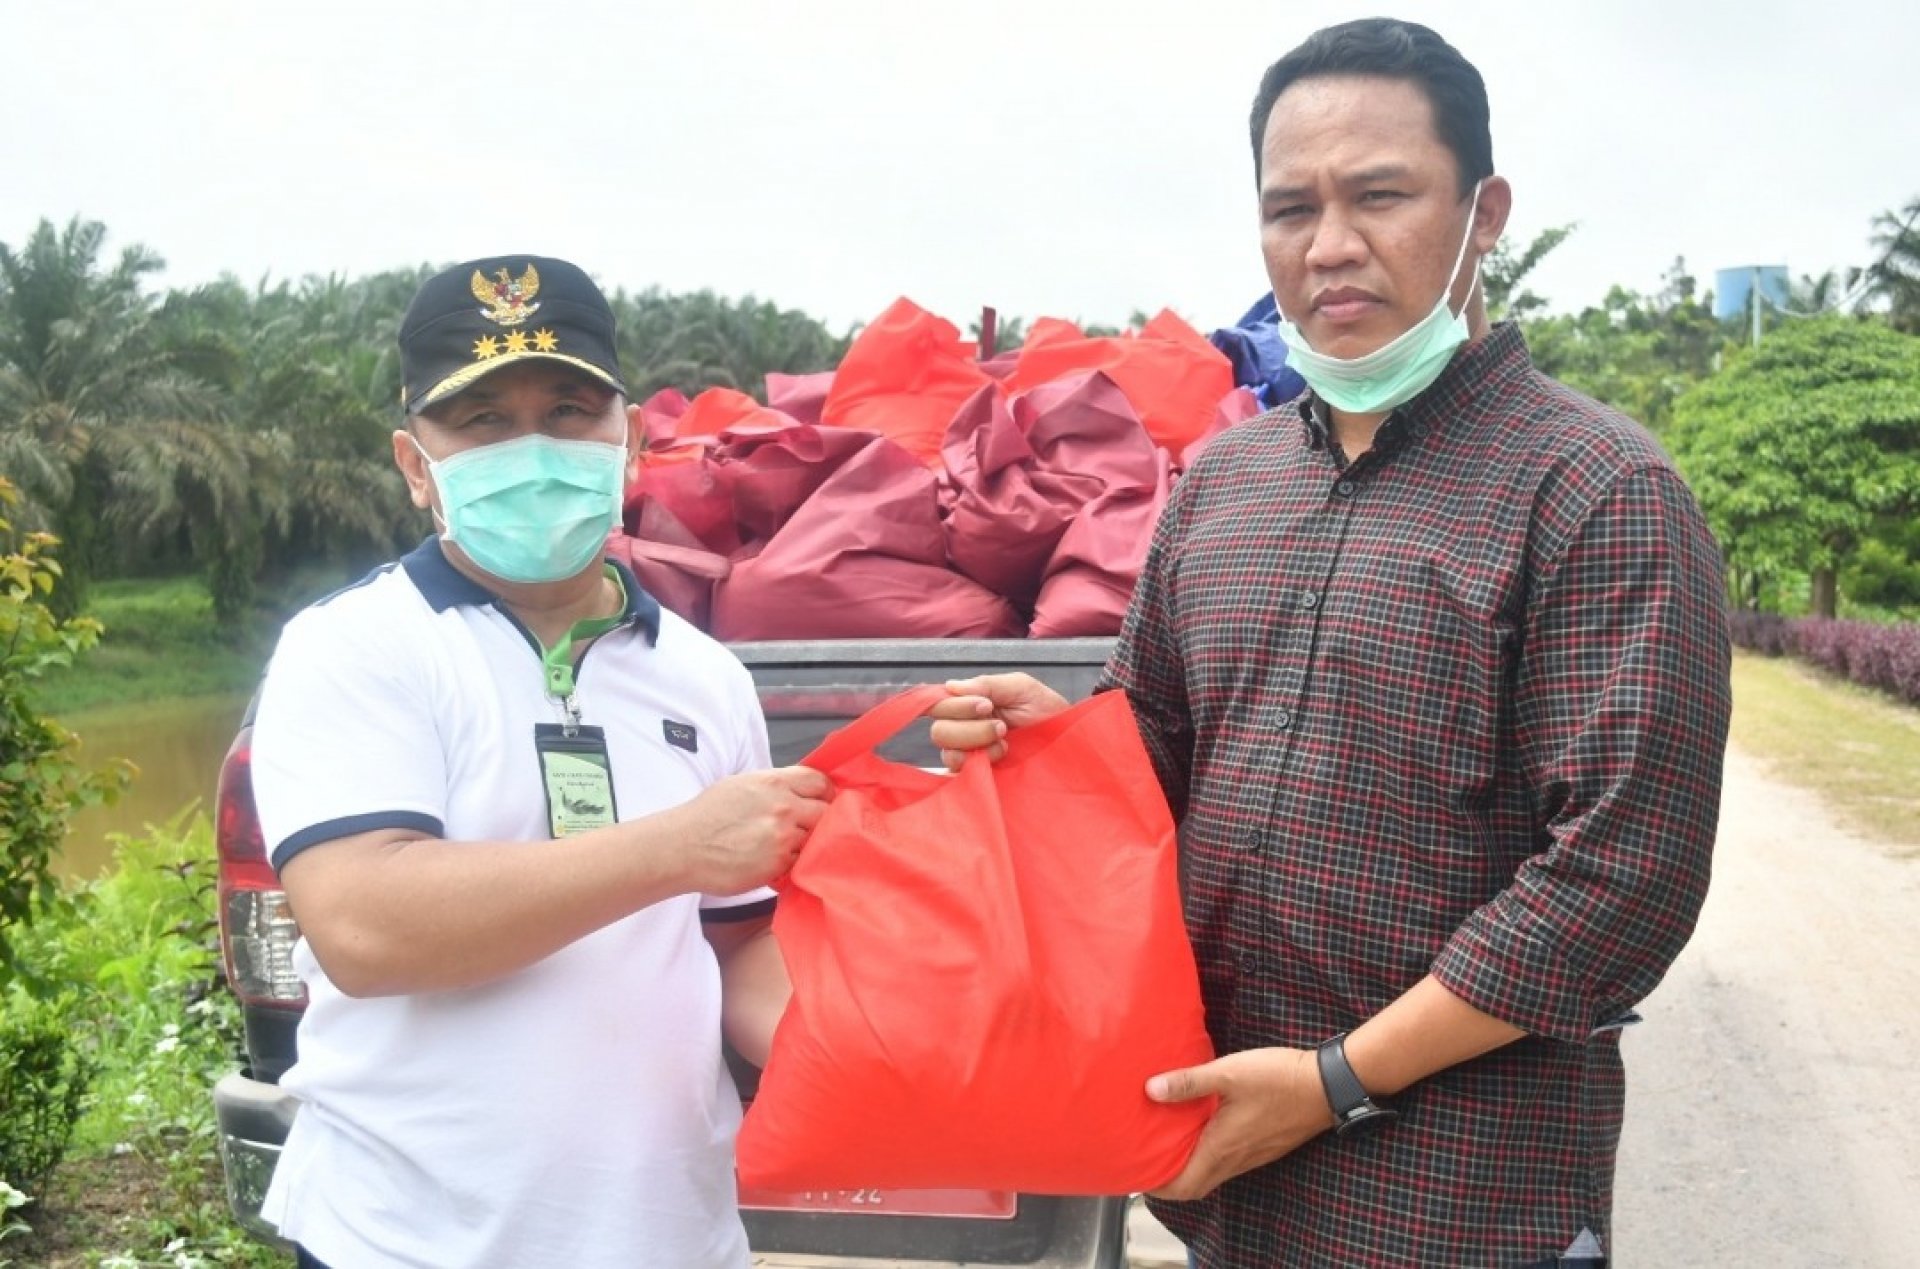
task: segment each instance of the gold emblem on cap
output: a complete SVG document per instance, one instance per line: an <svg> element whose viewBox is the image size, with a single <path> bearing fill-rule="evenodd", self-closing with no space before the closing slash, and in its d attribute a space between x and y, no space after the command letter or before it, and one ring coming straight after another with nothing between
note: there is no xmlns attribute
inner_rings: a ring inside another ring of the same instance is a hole
<svg viewBox="0 0 1920 1269"><path fill-rule="evenodd" d="M557 338L551 330L546 328L542 328L533 332L532 337L535 349L542 352L551 352L557 349Z"/></svg>
<svg viewBox="0 0 1920 1269"><path fill-rule="evenodd" d="M496 270L494 279L490 280L477 269L473 272L470 283L472 293L485 307L481 310L482 316L502 326L517 326L529 318L541 306L533 301L542 285L536 269L530 262L518 279L512 278L508 269L503 267Z"/></svg>
<svg viewBox="0 0 1920 1269"><path fill-rule="evenodd" d="M476 360L487 360L499 355L500 350L496 339L492 336L483 336L476 340L473 349L473 354Z"/></svg>

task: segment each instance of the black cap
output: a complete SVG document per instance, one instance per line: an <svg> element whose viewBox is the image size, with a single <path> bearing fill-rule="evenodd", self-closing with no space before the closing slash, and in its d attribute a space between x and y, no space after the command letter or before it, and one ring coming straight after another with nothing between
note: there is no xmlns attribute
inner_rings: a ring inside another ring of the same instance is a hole
<svg viewBox="0 0 1920 1269"><path fill-rule="evenodd" d="M459 264L425 281L406 312L399 333L402 376L401 402L409 414L455 394L495 370L528 359L545 359L575 366L624 394L617 360L613 314L602 292L580 268L561 259L523 255L493 257Z"/></svg>

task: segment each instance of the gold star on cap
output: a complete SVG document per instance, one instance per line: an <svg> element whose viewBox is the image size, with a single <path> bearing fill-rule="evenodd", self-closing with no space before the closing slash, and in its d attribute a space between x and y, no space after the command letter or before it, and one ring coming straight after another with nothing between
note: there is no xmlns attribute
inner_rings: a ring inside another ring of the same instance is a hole
<svg viewBox="0 0 1920 1269"><path fill-rule="evenodd" d="M544 352L549 352L557 350L557 338L550 329L542 328L533 333L532 337L536 350Z"/></svg>
<svg viewBox="0 0 1920 1269"><path fill-rule="evenodd" d="M517 329L507 334L504 339L504 351L508 353L521 353L528 350L528 337L526 333Z"/></svg>
<svg viewBox="0 0 1920 1269"><path fill-rule="evenodd" d="M481 360L490 359L500 354L496 339L491 336L483 336L475 341L473 352L476 359Z"/></svg>

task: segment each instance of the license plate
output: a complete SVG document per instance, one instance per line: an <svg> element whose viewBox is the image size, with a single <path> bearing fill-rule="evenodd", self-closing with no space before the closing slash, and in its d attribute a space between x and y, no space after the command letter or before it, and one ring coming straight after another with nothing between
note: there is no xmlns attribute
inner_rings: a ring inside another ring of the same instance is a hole
<svg viewBox="0 0 1920 1269"><path fill-rule="evenodd" d="M738 1192L741 1207L765 1210L859 1215L941 1217L1006 1221L1016 1216L1017 1200L1014 1192L949 1189L921 1190L897 1189L845 1189L787 1192L741 1185Z"/></svg>

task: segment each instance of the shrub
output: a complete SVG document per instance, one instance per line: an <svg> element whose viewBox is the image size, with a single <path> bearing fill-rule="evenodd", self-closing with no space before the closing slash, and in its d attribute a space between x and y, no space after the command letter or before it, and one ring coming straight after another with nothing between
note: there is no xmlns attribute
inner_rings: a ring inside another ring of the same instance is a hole
<svg viewBox="0 0 1920 1269"><path fill-rule="evenodd" d="M1894 624L1814 618L1788 619L1769 613L1741 610L1730 615L1730 627L1734 644L1768 656L1791 655L1865 687L1883 691L1906 703L1920 705L1920 623L1909 622Z"/></svg>
<svg viewBox="0 0 1920 1269"><path fill-rule="evenodd" d="M93 1063L74 1045L68 1008L61 1002L39 1001L15 988L0 1008L0 1176L37 1191L62 1159L83 1111L83 1102L94 1073Z"/></svg>
<svg viewBox="0 0 1920 1269"><path fill-rule="evenodd" d="M28 694L31 683L51 669L65 666L98 639L99 625L85 619L60 622L43 602L61 577L50 534L29 533L14 541L10 522L0 517L0 986L14 978L21 968L15 954L13 928L27 923L37 905L54 901L57 890L50 866L64 839L70 815L76 808L116 797L130 776L123 763L90 773L79 767L76 740L66 729L38 712ZM12 486L0 479L0 512L16 499Z"/></svg>
<svg viewBox="0 0 1920 1269"><path fill-rule="evenodd" d="M1769 656L1787 655L1791 652L1787 619L1775 613L1739 608L1730 614L1729 621L1732 640L1735 645Z"/></svg>

